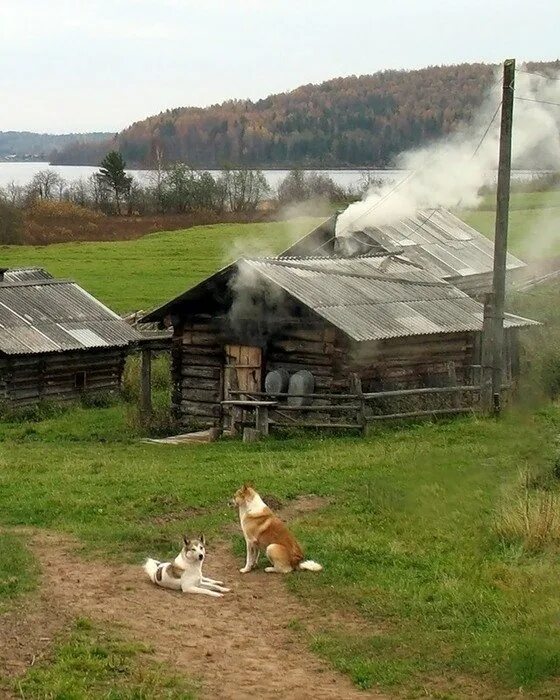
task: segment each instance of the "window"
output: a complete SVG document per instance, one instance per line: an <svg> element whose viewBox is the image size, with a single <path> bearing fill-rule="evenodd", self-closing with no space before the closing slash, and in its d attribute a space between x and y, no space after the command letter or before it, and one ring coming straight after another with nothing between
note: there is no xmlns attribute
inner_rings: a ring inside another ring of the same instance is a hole
<svg viewBox="0 0 560 700"><path fill-rule="evenodd" d="M80 389L84 389L86 386L86 372L82 371L81 372L77 372L75 375L75 388Z"/></svg>

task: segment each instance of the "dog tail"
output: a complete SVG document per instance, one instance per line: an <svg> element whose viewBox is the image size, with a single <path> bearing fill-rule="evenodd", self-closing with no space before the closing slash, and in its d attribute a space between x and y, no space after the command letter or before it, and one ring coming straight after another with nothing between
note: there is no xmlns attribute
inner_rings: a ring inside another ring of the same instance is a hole
<svg viewBox="0 0 560 700"><path fill-rule="evenodd" d="M322 565L312 560L305 560L307 561L300 562L298 567L300 570L304 570L316 572L322 571L323 569Z"/></svg>
<svg viewBox="0 0 560 700"><path fill-rule="evenodd" d="M155 575L156 577L156 572L160 564L161 563L151 558L147 558L144 564L143 568L146 573L154 584L156 582Z"/></svg>

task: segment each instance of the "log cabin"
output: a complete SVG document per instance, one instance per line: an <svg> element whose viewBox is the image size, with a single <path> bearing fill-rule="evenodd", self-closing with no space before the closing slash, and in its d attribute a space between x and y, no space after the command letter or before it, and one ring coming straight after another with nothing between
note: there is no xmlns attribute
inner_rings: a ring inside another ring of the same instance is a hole
<svg viewBox="0 0 560 700"><path fill-rule="evenodd" d="M43 268L19 268L15 269L0 269L0 406L11 408L47 401L63 402L77 399L85 395L116 392L120 389L125 358L132 345L141 340L141 335L112 311L72 281L55 278Z"/></svg>
<svg viewBox="0 0 560 700"><path fill-rule="evenodd" d="M313 378L312 393L348 392L357 378L364 392L400 388L437 386L450 380L470 384L481 363L482 305L455 286L397 254L378 253L348 258L324 257L242 258L143 317L142 321L172 328L173 407L181 428L222 427L227 423L227 408L222 403L234 389L248 394L262 392L270 373L281 372L291 377L305 369ZM518 330L535 322L508 313L505 320L507 342L506 373L508 380L518 375Z"/></svg>

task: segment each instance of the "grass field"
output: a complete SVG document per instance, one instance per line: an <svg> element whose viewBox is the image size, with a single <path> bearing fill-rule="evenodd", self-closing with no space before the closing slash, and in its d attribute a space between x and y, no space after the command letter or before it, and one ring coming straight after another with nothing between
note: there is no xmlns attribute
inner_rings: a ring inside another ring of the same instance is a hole
<svg viewBox="0 0 560 700"><path fill-rule="evenodd" d="M26 525L69 532L77 536L92 557L97 551L138 563L146 552L171 555L179 532L204 530L212 538L229 539L242 562L242 538L226 533L235 516L225 504L236 485L248 479L283 501L307 492L326 497L330 505L298 522L297 531L312 555L326 567L321 576L295 576L286 582L303 600L335 615L341 609L367 624L368 635L360 624L334 625L332 620L311 631L304 620L292 620L294 631L362 687L378 686L411 693L444 685L460 695L462 683L479 683L503 694L521 686L541 698L560 670L560 639L556 633L560 604L557 589L560 567L556 546L535 553L524 548L522 540L499 538L492 528L503 504L520 491L522 472L550 472L555 456L554 439L560 427L560 413L553 408L531 417L515 413L500 422L472 419L377 433L364 440L348 437L275 439L253 446L224 441L210 446L168 447L140 444L125 432L122 409L117 407L60 415L42 423L4 426L0 470L1 518L2 526ZM162 524L158 518L163 511L174 516Z"/></svg>
<svg viewBox="0 0 560 700"><path fill-rule="evenodd" d="M312 435L271 439L251 446L225 440L211 445L164 447L139 442L130 422L130 406L120 404L107 408L76 408L39 421L0 422L0 526L6 529L0 536L0 609L17 596L32 596L38 573L24 541L9 531L21 525L72 533L83 545L83 557L104 555L138 564L146 553L171 555L179 532L204 530L213 540L227 541L242 563L242 538L230 530L235 516L225 503L234 489L247 479L284 502L304 493L325 497L326 507L298 519L294 526L311 556L325 565L323 574L290 576L285 583L310 609L309 617L289 620L291 632L362 688L379 687L395 697L510 697L521 691L529 697L558 697L560 690L560 595L560 526L526 504L559 503L557 436L560 430L560 409L553 405L511 411L501 420L467 419L374 432L366 438ZM1 249L4 265L42 264L56 274L71 276L119 311L152 307L217 268L251 240L272 251L294 237L291 225L273 224L227 227L208 227L125 242ZM22 697L161 697L141 661L142 650L82 622L54 647L52 658L22 678ZM518 253L544 213L557 210L535 195L529 208L512 211L512 249ZM533 314L554 315L558 290L527 299ZM493 227L492 211L467 212L464 218L488 233ZM83 668L89 669L82 695L65 695ZM191 690L170 679L168 697L190 697ZM300 233L314 226L314 220L296 222ZM546 535L535 541L533 528ZM173 516L162 522L161 511Z"/></svg>
<svg viewBox="0 0 560 700"><path fill-rule="evenodd" d="M316 225L321 219L303 218L287 222L248 224L225 224L195 227L187 230L153 234L131 241L58 244L47 246L0 246L0 257L4 266L22 266L37 265L46 267L53 275L72 278L117 312L123 313L141 309L148 309L173 297L241 255L269 255L277 253Z"/></svg>

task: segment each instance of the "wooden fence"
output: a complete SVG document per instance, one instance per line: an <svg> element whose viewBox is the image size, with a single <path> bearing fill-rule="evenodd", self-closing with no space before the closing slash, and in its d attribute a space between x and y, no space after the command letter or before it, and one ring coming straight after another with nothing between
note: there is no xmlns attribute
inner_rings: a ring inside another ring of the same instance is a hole
<svg viewBox="0 0 560 700"><path fill-rule="evenodd" d="M468 385L404 389L373 392L361 392L360 381L355 381L352 393L315 393L298 395L285 393L276 394L272 397L265 392L253 391L230 390L231 401L225 402L231 404L237 401L243 404L243 412L237 413L237 420L244 425L252 421L248 411L251 407L250 402L254 402L255 408L259 405L260 422L265 422L268 426L280 428L303 428L355 429L364 432L368 423L390 420L471 413L479 409L480 385ZM422 406L422 400L430 398L449 400L449 405L444 405L443 400L431 407ZM298 406L289 404L288 399L301 399L311 402L306 405ZM395 401L400 402L404 400L408 406L408 411L392 407ZM414 404L414 410L410 410L410 403Z"/></svg>

